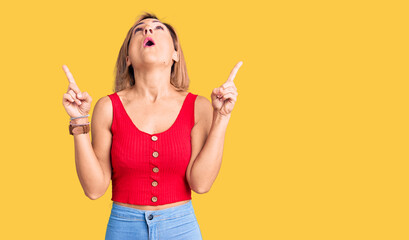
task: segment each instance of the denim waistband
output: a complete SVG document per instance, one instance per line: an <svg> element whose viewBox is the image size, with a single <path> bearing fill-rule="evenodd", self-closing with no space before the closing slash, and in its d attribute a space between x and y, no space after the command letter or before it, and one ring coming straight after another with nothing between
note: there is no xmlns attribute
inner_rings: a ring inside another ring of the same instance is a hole
<svg viewBox="0 0 409 240"><path fill-rule="evenodd" d="M112 204L112 215L116 215L119 217L130 219L144 219L150 221L158 221L173 218L180 217L189 214L194 213L193 205L190 199L189 202L176 206L158 210L142 210L124 206L117 204L114 201Z"/></svg>

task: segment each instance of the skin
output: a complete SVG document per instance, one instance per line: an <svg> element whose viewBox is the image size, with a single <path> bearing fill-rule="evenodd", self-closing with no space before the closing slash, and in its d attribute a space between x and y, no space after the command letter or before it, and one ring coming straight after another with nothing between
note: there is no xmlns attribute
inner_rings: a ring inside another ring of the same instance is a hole
<svg viewBox="0 0 409 240"><path fill-rule="evenodd" d="M142 131L152 134L165 131L173 124L188 92L178 92L170 83L170 76L172 63L179 60L177 53L174 49L171 35L165 26L151 18L143 20L143 24L136 26L142 30L133 33L129 47L128 66L133 65L135 76L135 85L131 88L123 90L117 93L134 124ZM211 94L212 103L206 98L199 95L195 102L195 124L191 132L192 153L186 176L191 189L200 195L209 191L219 172L222 158L225 133L238 93L233 81L238 70L243 62L239 62L233 69L227 81L218 88L214 88ZM110 151L112 140L111 130L113 110L111 101L108 96L104 96L96 102L92 116L91 126L92 142L90 142L89 133L85 134L74 135L75 150L77 173L85 193L89 198L94 200L104 195L109 186L111 177ZM68 89L63 98L63 104L68 114L73 117L89 114L92 99L87 92L81 92L67 66L63 64L63 69L69 81ZM180 205L190 201L186 200L158 206L138 205L116 202L117 204L142 210L158 210ZM143 40L148 36L153 38L156 46L143 48ZM89 122L87 117L70 121L75 124ZM157 28L162 25L163 29Z"/></svg>

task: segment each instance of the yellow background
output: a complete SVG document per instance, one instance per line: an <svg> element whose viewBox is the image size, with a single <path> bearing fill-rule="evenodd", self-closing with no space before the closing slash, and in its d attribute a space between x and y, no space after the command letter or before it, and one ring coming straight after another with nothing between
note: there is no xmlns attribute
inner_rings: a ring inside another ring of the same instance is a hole
<svg viewBox="0 0 409 240"><path fill-rule="evenodd" d="M211 91L225 82L231 70L238 61L244 61L235 79L239 94L227 131L222 168L210 192L201 195L192 193L192 201L204 239L409 239L408 182L408 124L408 6L405 1L253 1L23 1L2 3L0 9L1 31L1 149L1 224L0 239L104 239L111 206L111 186L103 197L93 202L84 195L75 170L73 137L67 133L69 118L61 103L69 82L60 66L67 64L81 90L89 93L93 99L91 114L97 100L113 92L114 66L118 52L128 30L142 11L154 12L162 21L173 24L180 37L191 81L190 92L210 98Z"/></svg>

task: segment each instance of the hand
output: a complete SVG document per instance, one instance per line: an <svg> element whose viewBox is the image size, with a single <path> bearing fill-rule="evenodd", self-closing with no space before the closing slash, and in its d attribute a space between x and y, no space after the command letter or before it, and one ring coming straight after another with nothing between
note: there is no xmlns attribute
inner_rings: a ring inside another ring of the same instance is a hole
<svg viewBox="0 0 409 240"><path fill-rule="evenodd" d="M63 65L62 67L68 79L69 83L67 92L63 96L63 105L66 111L70 117L77 117L87 115L90 110L92 99L90 95L86 92L81 92L76 84L74 79L71 73L66 65Z"/></svg>
<svg viewBox="0 0 409 240"><path fill-rule="evenodd" d="M237 100L237 89L233 81L238 70L241 66L243 62L241 60L232 70L228 79L225 83L218 88L214 88L211 95L213 109L219 114L224 116L228 116L230 115L235 103Z"/></svg>

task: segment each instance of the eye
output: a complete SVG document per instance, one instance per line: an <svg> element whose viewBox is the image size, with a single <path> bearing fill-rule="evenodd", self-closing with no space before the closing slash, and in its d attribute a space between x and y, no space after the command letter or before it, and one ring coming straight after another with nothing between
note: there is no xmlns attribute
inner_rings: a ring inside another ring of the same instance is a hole
<svg viewBox="0 0 409 240"><path fill-rule="evenodd" d="M142 30L142 28L136 28L134 31L135 34L136 32ZM165 29L161 26L157 26L156 29L160 29L164 30Z"/></svg>

